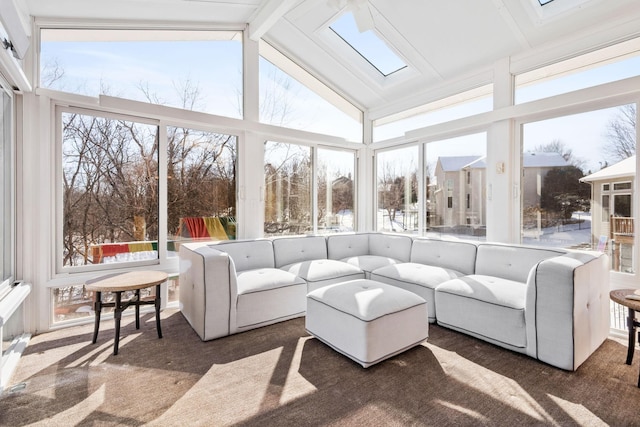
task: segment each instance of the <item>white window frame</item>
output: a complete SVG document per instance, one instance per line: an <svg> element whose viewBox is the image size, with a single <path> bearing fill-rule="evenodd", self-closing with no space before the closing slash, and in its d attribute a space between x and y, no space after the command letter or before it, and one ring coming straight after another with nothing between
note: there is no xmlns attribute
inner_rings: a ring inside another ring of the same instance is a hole
<svg viewBox="0 0 640 427"><path fill-rule="evenodd" d="M9 116L8 120L2 116L5 120L5 124L9 124L8 132L5 129L5 135L0 135L0 143L3 144L0 150L3 150L3 154L8 154L8 158L1 161L7 162L1 165L1 173L5 173L4 167L9 165L9 183L3 181L3 188L0 188L0 197L7 198L11 208L9 217L5 217L2 212L2 222L1 227L9 232L9 236L4 236L5 240L7 237L10 243L0 242L2 246L0 256L4 257L4 250L7 249L11 252L9 261L11 265L5 266L3 261L3 267L2 276L6 272L3 270L9 268L10 274L4 281L0 276L0 297L8 292L16 277L17 248L16 243L16 212L17 208L16 201L16 157L15 122L14 116L15 112L15 99L12 91L7 89L11 87L0 74L0 95L7 95L9 102ZM4 105L0 105L0 108L4 108ZM4 144L8 144L8 148L4 146ZM6 134L7 140L4 139ZM8 152L4 151L6 148Z"/></svg>
<svg viewBox="0 0 640 427"><path fill-rule="evenodd" d="M108 264L99 264L68 267L62 264L63 256L63 226L64 218L62 185L63 181L62 152L62 114L67 113L73 113L103 118L129 121L158 127L158 141L162 141L161 130L161 121L122 114L117 114L108 112L75 107L57 106L55 112L56 158L55 162L56 176L56 226L55 264L57 273L71 273L76 272L109 270L156 265L160 264L160 236L158 236L158 259ZM166 192L166 178L163 183L158 177L158 190L160 195ZM159 172L162 167L160 156L162 148L158 146L158 158ZM160 221L160 214L163 210L159 205L159 231L162 227ZM164 140L166 141L166 131ZM166 202L164 208L166 212Z"/></svg>

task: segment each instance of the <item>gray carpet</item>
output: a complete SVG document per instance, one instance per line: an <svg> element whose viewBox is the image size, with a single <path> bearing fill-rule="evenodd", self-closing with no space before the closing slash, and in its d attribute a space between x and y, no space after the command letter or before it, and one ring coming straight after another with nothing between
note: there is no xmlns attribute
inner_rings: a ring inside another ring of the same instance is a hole
<svg viewBox="0 0 640 427"><path fill-rule="evenodd" d="M624 340L610 339L574 373L566 372L453 331L433 325L426 343L366 370L306 334L302 318L208 342L201 342L178 311L164 310L162 323L164 339L157 339L153 314L144 314L140 331L135 329L132 316L124 317L119 356L112 356L113 321L103 321L97 344L91 345L92 324L50 332L33 338L0 402L0 424L4 426L45 425L76 426L154 425L159 426L251 426L360 425L364 426L449 425L606 425L621 426L639 425L640 390L636 386L640 357L637 353L632 367L625 364L626 348Z"/></svg>

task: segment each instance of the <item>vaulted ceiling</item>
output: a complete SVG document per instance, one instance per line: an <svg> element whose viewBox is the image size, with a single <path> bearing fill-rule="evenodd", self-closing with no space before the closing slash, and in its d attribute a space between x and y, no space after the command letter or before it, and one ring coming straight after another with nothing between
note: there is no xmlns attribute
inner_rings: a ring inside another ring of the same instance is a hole
<svg viewBox="0 0 640 427"><path fill-rule="evenodd" d="M39 17L92 19L124 21L190 22L221 25L247 26L250 37L255 40L261 38L282 52L374 118L491 82L495 63L508 59L511 72L515 73L640 35L640 2L636 0L555 0L542 7L537 0L229 0L58 0L17 0L29 15ZM386 41L407 64L407 68L386 77L380 74L352 49L339 42L328 27L343 11L364 7L373 19L376 34Z"/></svg>

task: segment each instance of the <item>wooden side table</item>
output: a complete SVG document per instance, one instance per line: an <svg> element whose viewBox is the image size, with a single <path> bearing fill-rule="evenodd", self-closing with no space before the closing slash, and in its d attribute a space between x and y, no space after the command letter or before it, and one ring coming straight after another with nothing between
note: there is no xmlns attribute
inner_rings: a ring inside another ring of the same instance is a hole
<svg viewBox="0 0 640 427"><path fill-rule="evenodd" d="M635 289L619 289L610 291L610 298L615 302L628 308L627 326L629 331L627 359L625 363L631 366L635 350L637 328L640 324L635 318L635 312L640 310L640 300L629 299L625 296L635 293ZM638 387L640 387L640 374L639 372ZM640 334L638 334L638 339L640 342Z"/></svg>
<svg viewBox="0 0 640 427"><path fill-rule="evenodd" d="M93 279L85 283L86 289L95 292L95 299L94 303L95 319L94 331L92 343L96 344L102 307L114 307L115 328L114 355L118 354L120 331L122 312L132 304L135 304L136 329L140 328L139 316L140 310L140 305L154 304L158 338L162 338L160 319L161 293L160 285L168 279L167 273L156 271L135 271L131 272L112 274ZM140 289L156 286L154 300L140 300ZM115 302L102 302L102 292L113 292L115 296ZM135 291L135 295L127 301L122 302L122 293L126 291Z"/></svg>

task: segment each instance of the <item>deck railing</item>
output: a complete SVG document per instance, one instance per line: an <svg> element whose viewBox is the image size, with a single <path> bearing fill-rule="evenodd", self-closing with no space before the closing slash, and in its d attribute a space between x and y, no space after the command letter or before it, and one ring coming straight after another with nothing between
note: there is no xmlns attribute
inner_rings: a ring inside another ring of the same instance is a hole
<svg viewBox="0 0 640 427"><path fill-rule="evenodd" d="M634 218L630 217L619 217L611 215L609 223L609 237L611 244L612 268L615 271L628 270L624 265L625 263L622 257L621 245L634 245Z"/></svg>

